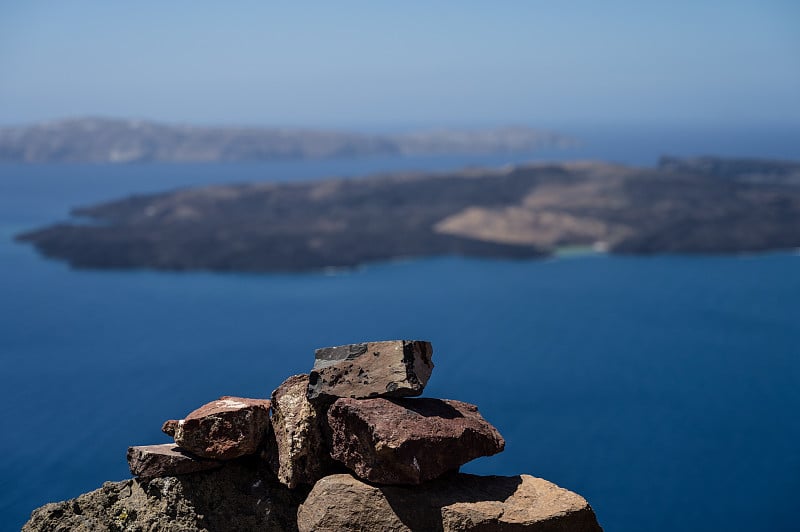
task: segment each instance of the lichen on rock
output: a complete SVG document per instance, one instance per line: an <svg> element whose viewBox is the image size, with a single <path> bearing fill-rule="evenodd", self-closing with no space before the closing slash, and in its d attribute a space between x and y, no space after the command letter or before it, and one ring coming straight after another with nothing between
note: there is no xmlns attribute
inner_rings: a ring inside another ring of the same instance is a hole
<svg viewBox="0 0 800 532"><path fill-rule="evenodd" d="M308 384L308 375L294 375L282 383L272 394L272 412L271 425L272 429L267 441L267 448L264 454L269 461L280 482L293 489L302 484L312 485L318 480L330 472L334 465L329 453L323 433L327 422L325 409L309 402L306 396Z"/></svg>

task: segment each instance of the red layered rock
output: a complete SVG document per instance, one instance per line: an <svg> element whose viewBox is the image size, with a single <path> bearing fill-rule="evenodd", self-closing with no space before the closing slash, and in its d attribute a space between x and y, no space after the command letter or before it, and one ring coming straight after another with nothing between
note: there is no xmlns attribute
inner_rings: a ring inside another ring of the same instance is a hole
<svg viewBox="0 0 800 532"><path fill-rule="evenodd" d="M161 430L174 437L176 444L187 451L200 457L222 460L228 460L255 453L263 442L270 425L269 409L271 404L269 400L225 396L216 401L211 402L193 411L182 420L168 420Z"/></svg>
<svg viewBox="0 0 800 532"><path fill-rule="evenodd" d="M173 444L162 444L160 445L138 446L129 447L127 454L127 459L131 473L135 476L144 478L173 476L214 469L222 466L222 462L196 457Z"/></svg>
<svg viewBox="0 0 800 532"><path fill-rule="evenodd" d="M309 402L306 397L309 376L304 374L290 377L272 393L272 434L269 442L275 449L269 449L267 457L280 482L291 488L304 484L312 485L326 474L332 465L332 461L328 452L323 435L323 425L326 421L325 412Z"/></svg>
<svg viewBox="0 0 800 532"><path fill-rule="evenodd" d="M332 401L340 397L359 398L384 397L405 397L421 395L433 369L432 348L430 342L397 340L393 341L372 342L319 349L315 352L315 364L309 375L308 399L314 402Z"/></svg>
<svg viewBox="0 0 800 532"><path fill-rule="evenodd" d="M458 401L433 399L373 399L359 400L343 398L333 403L328 412L328 421L332 433L331 456L345 465L363 479L382 484L418 484L438 477L477 457L493 455L503 450L505 443L498 431L481 416L476 406Z"/></svg>

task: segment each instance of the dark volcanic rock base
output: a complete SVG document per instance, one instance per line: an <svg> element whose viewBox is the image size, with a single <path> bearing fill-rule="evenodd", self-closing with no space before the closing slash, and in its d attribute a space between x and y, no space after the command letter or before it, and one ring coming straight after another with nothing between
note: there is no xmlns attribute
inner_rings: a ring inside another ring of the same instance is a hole
<svg viewBox="0 0 800 532"><path fill-rule="evenodd" d="M347 530L414 531L446 532L457 531L504 532L521 531L554 532L602 532L591 507L582 497L545 480L525 475L513 477L454 475L414 487L390 486L373 486L347 475L340 474L326 477L318 482L298 511L298 527L301 532L330 532Z"/></svg>
<svg viewBox="0 0 800 532"><path fill-rule="evenodd" d="M276 481L269 469L253 460L239 460L228 463L221 469L176 477L167 477L144 480L135 479L105 483L102 488L67 501L48 504L34 511L30 520L22 527L25 532L42 531L155 531L181 532L202 531L296 531L296 510L305 493L291 492Z"/></svg>
<svg viewBox="0 0 800 532"><path fill-rule="evenodd" d="M328 422L332 433L331 456L344 464L361 478L381 484L418 484L435 478L475 458L492 455L503 450L505 443L498 431L482 417L475 406L458 401L434 399L385 399L381 398L360 400L343 398L336 401L328 410Z"/></svg>
<svg viewBox="0 0 800 532"><path fill-rule="evenodd" d="M131 473L135 476L144 477L174 476L213 469L223 466L221 462L195 457L173 444L164 444L160 445L138 446L128 447L127 459Z"/></svg>

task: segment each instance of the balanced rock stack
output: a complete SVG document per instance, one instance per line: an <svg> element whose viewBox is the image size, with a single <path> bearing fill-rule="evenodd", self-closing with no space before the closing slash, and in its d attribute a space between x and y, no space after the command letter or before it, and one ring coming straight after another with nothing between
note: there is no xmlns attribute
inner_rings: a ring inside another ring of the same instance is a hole
<svg viewBox="0 0 800 532"><path fill-rule="evenodd" d="M499 432L480 415L476 406L453 400L419 398L433 370L431 344L421 341L382 341L319 349L311 373L290 377L273 392L270 400L226 396L198 408L183 419L165 421L162 431L174 438L174 444L135 446L128 449L128 463L135 480L106 484L100 489L67 502L47 505L35 511L25 530L64 529L264 530L329 531L352 530L474 530L601 531L591 508L582 497L544 480L526 475L484 477L457 473L460 466L473 459L502 452L505 443Z"/></svg>

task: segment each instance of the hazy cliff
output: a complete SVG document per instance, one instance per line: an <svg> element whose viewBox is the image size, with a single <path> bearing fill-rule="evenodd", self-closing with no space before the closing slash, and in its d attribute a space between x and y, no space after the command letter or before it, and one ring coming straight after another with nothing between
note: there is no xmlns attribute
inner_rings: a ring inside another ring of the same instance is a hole
<svg viewBox="0 0 800 532"><path fill-rule="evenodd" d="M448 153L478 153L529 152L545 147L568 145L571 141L553 133L520 127L477 130L436 130L398 134L364 134L339 131L275 128L239 127L206 127L164 124L145 121L87 118L65 120L26 126L0 128L0 162L54 163L59 162L123 163L128 162L192 162L253 161L283 159L314 159L346 156L443 154Z"/></svg>

